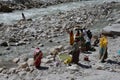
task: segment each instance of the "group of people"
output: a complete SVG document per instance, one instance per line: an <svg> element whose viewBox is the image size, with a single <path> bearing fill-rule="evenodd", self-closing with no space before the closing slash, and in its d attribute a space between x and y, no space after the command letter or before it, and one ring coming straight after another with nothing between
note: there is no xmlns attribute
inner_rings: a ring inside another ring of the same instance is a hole
<svg viewBox="0 0 120 80"><path fill-rule="evenodd" d="M81 52L95 51L95 49L96 48L92 47L98 45L99 42L100 51L99 52L99 58L101 62L104 62L107 57L107 46L108 42L107 37L103 34L100 35L100 38L97 37L93 44L94 45L91 45L91 41L93 37L92 34L92 32L91 31L86 29L87 28L82 28L84 29L76 29L76 33L74 37L74 35L73 30L69 31L66 31L69 33L70 39L70 44L72 47L72 48L69 54L71 55L71 59L70 57L67 61L66 59L65 62L66 64L68 60L68 64L69 64L73 63L78 64L79 60L80 51ZM40 67L42 56L43 58L43 54L42 51L38 48L36 48L34 54L34 64L36 68ZM87 56L86 59L87 61Z"/></svg>
<svg viewBox="0 0 120 80"><path fill-rule="evenodd" d="M67 31L69 34L70 40L70 44L72 47L72 49L70 53L68 53L72 55L72 58L71 63L73 63L78 64L79 60L79 58L80 52L84 52L82 53L90 51L95 51L95 48L92 46L96 46L97 46L99 42L100 51L99 52L99 58L101 62L104 62L107 57L107 46L108 42L107 37L103 34L104 33L100 34L100 38L96 37L95 36L95 40L93 44L93 45L91 43L93 36L91 31L86 29L87 28L82 28L84 29L76 29L76 33L74 37L74 35L73 30L69 31ZM85 58L88 60L86 56Z"/></svg>

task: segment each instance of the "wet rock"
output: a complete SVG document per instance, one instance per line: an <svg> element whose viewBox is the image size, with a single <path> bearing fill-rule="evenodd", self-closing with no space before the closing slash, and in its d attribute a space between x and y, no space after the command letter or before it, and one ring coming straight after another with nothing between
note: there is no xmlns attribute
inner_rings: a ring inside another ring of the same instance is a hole
<svg viewBox="0 0 120 80"><path fill-rule="evenodd" d="M29 66L33 66L34 62L34 59L33 58L29 58L27 61L27 63Z"/></svg>
<svg viewBox="0 0 120 80"><path fill-rule="evenodd" d="M13 61L14 63L18 63L20 60L20 58L14 58Z"/></svg>
<svg viewBox="0 0 120 80"><path fill-rule="evenodd" d="M19 65L19 68L24 68L28 67L28 66L27 62L25 62L17 64Z"/></svg>

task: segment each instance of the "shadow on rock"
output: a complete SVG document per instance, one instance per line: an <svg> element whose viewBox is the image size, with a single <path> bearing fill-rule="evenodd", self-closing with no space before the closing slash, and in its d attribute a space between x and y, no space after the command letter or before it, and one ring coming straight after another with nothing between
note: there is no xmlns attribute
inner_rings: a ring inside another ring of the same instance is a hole
<svg viewBox="0 0 120 80"><path fill-rule="evenodd" d="M39 70L48 70L50 68L48 67L41 66L36 68Z"/></svg>
<svg viewBox="0 0 120 80"><path fill-rule="evenodd" d="M120 65L120 62L115 61L111 60L107 60L106 62L112 64L116 64Z"/></svg>
<svg viewBox="0 0 120 80"><path fill-rule="evenodd" d="M81 68L86 68L87 69L92 67L90 65L86 65L79 63L78 62L78 66L83 67Z"/></svg>

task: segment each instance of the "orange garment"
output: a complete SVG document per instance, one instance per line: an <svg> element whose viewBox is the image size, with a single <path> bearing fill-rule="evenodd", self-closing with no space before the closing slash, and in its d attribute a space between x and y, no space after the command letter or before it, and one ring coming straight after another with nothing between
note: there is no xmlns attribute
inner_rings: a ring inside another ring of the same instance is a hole
<svg viewBox="0 0 120 80"><path fill-rule="evenodd" d="M73 45L74 41L74 36L73 32L71 32L69 33L70 37L70 45Z"/></svg>

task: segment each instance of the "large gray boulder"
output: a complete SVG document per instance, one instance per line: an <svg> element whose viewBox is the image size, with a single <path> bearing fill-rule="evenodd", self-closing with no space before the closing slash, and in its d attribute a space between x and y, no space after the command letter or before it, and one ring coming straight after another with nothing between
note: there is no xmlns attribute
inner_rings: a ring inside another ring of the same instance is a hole
<svg viewBox="0 0 120 80"><path fill-rule="evenodd" d="M104 28L103 29L103 33L108 36L114 36L115 35L120 36L120 24L113 24L109 26L107 26Z"/></svg>

